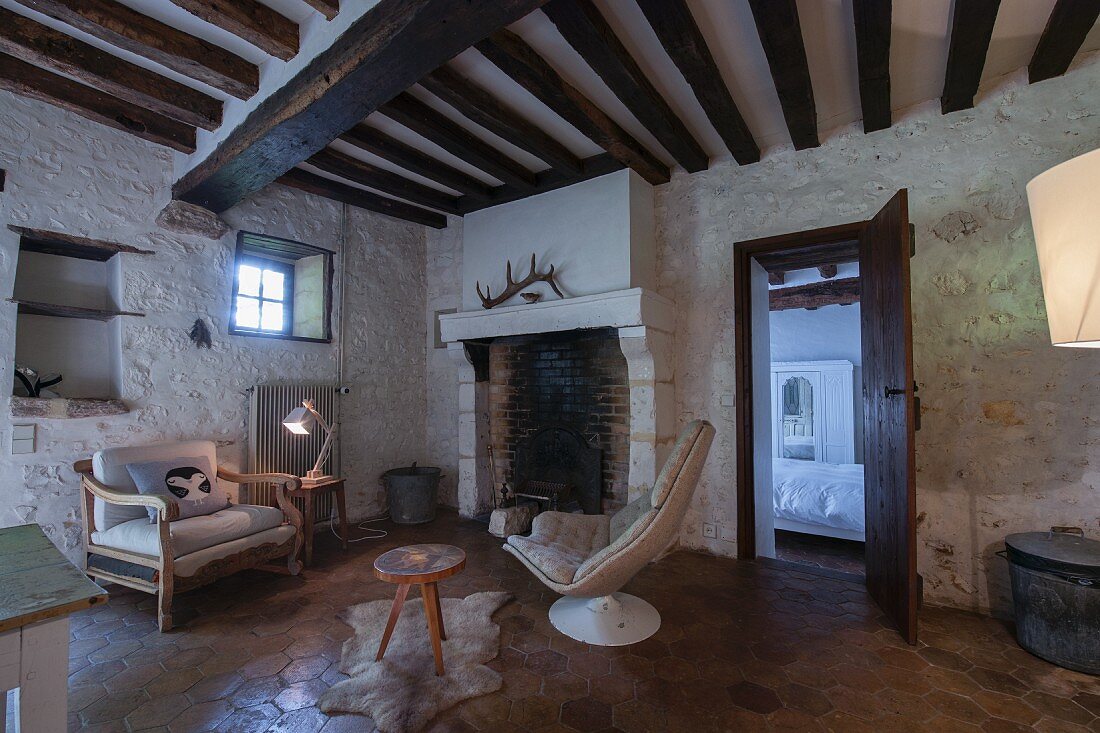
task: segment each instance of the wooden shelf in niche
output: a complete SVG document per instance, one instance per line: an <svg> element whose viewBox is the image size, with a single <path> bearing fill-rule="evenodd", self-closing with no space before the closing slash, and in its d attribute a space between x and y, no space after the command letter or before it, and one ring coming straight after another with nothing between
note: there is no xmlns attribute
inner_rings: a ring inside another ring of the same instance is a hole
<svg viewBox="0 0 1100 733"><path fill-rule="evenodd" d="M37 398L13 396L10 401L11 416L17 418L35 418L74 419L127 414L130 409L119 399L78 398Z"/></svg>
<svg viewBox="0 0 1100 733"><path fill-rule="evenodd" d="M8 301L18 304L18 313L22 315L33 315L103 321L108 321L118 316L128 316L145 317L144 313L136 312L98 309L46 303L22 300L12 298Z"/></svg>
<svg viewBox="0 0 1100 733"><path fill-rule="evenodd" d="M119 254L150 255L154 252L127 245L55 232L13 225L7 225L10 230L20 235L20 250L104 262Z"/></svg>

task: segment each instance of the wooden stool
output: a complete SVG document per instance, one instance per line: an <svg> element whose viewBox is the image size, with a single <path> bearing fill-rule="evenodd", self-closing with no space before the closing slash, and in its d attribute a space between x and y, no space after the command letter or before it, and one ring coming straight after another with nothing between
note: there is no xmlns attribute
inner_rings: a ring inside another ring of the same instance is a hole
<svg viewBox="0 0 1100 733"><path fill-rule="evenodd" d="M466 557L463 549L445 544L421 544L401 547L382 554L374 562L374 574L382 581L399 585L376 657L376 662L382 659L410 588L414 584L420 584L427 625L434 653L437 677L444 674L441 641L446 639L446 635L436 582L459 573L465 567Z"/></svg>

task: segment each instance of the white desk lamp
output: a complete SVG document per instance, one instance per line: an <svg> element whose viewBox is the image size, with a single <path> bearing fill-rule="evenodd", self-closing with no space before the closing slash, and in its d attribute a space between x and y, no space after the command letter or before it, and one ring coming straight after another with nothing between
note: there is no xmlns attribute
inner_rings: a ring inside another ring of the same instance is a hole
<svg viewBox="0 0 1100 733"><path fill-rule="evenodd" d="M294 409L283 420L284 427L292 433L300 435L310 434L314 425L319 425L326 434L320 453L313 467L302 479L303 485L313 485L331 480L333 476L323 473L322 468L330 454L333 440L337 430L336 426L331 425L316 411L313 400L305 399L301 406Z"/></svg>
<svg viewBox="0 0 1100 733"><path fill-rule="evenodd" d="M1056 346L1100 348L1100 148L1067 161L1035 177L1026 187L1041 273L1042 285L1052 343Z"/></svg>

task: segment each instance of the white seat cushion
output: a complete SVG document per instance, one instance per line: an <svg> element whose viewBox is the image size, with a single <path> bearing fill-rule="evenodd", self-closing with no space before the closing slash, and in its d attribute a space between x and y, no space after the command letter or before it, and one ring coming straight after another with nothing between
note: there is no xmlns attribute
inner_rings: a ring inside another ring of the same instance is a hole
<svg viewBox="0 0 1100 733"><path fill-rule="evenodd" d="M264 506L248 505L234 505L209 515L193 517L168 523L175 558L256 534L283 524L284 516L279 509ZM118 524L105 531L92 532L92 540L94 544L121 550L155 556L160 555L157 523L150 523L147 516Z"/></svg>
<svg viewBox="0 0 1100 733"><path fill-rule="evenodd" d="M178 458L205 457L216 472L217 464L216 448L213 441L195 440L139 446L130 446L106 449L96 452L93 456L93 476L100 482L117 491L133 494L139 493L126 467L130 463L171 460ZM142 517L148 518L146 507L110 504L97 497L94 502L94 530L107 531L119 524Z"/></svg>

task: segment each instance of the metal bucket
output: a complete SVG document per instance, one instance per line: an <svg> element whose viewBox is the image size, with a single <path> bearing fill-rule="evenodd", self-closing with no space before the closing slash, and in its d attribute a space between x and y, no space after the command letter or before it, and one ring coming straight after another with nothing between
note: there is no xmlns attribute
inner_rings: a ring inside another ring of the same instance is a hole
<svg viewBox="0 0 1100 733"><path fill-rule="evenodd" d="M1050 532L1035 532L1009 535L1005 540L1009 562L1018 642L1024 649L1041 658L1068 669L1096 675L1100 673L1100 542L1084 538L1080 530L1075 528L1052 528Z"/></svg>
<svg viewBox="0 0 1100 733"><path fill-rule="evenodd" d="M418 524L432 521L435 517L438 494L438 486L442 471L436 467L418 467L415 462L411 467L396 468L385 472L381 477L386 489L390 519L397 524Z"/></svg>

